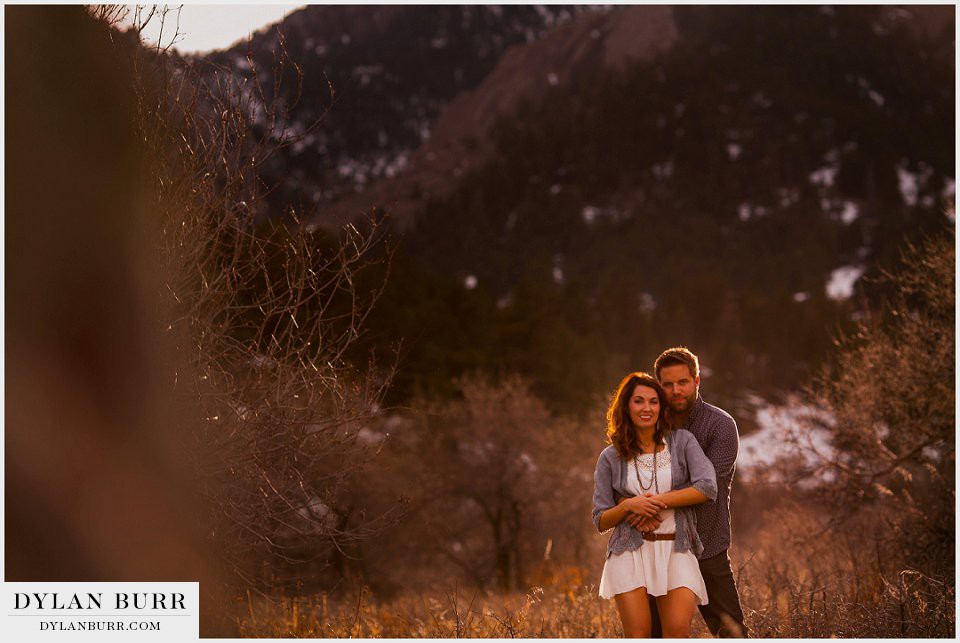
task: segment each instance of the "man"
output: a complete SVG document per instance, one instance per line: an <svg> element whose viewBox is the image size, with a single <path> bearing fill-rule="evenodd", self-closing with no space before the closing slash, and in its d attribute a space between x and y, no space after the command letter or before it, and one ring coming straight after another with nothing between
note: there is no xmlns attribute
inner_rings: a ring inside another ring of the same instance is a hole
<svg viewBox="0 0 960 643"><path fill-rule="evenodd" d="M709 603L699 608L709 629L717 637L744 637L748 636L728 553L731 542L730 493L739 446L737 425L732 417L721 409L703 401L699 394L700 374L698 357L684 347L666 349L654 362L654 371L663 388L674 419L675 428L688 430L694 435L715 468L718 492L716 501L697 505L696 510L698 532L705 548L699 558L699 564L706 586ZM654 599L650 599L654 638L663 636ZM636 526L643 530L654 529L659 523L655 521L638 521Z"/></svg>

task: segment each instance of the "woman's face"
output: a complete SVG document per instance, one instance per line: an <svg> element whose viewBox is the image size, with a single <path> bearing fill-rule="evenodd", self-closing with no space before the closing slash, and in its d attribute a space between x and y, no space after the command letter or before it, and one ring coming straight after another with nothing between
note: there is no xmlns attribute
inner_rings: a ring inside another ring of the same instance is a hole
<svg viewBox="0 0 960 643"><path fill-rule="evenodd" d="M655 428L660 412L660 401L656 389L641 384L636 386L630 398L628 407L630 419L635 427L639 429L651 428Z"/></svg>

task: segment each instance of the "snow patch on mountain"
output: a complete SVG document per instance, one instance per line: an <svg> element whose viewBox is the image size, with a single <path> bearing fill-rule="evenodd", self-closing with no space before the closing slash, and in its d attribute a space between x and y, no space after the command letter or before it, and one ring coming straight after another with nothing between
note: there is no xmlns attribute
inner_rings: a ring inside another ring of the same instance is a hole
<svg viewBox="0 0 960 643"><path fill-rule="evenodd" d="M764 472L775 480L781 477L777 465L788 459L796 459L804 467L814 469L820 464L833 461L837 455L829 428L835 423L830 415L803 400L797 395L792 395L782 404L772 404L753 394L748 400L755 410L755 420L760 429L741 438L737 464L738 469L748 479ZM831 475L825 471L818 481L828 481ZM810 480L808 484L815 484L818 480Z"/></svg>
<svg viewBox="0 0 960 643"><path fill-rule="evenodd" d="M865 270L864 266L854 265L849 265L840 267L832 271L830 278L825 287L826 294L831 299L839 301L849 299L853 294L854 286L856 282L863 274Z"/></svg>
<svg viewBox="0 0 960 643"><path fill-rule="evenodd" d="M922 162L917 164L918 171L914 172L910 171L910 162L904 158L898 165L896 169L898 178L898 187L902 198L905 204L912 207L917 205L920 191L932 176L933 170L930 166ZM933 204L924 203L925 206Z"/></svg>

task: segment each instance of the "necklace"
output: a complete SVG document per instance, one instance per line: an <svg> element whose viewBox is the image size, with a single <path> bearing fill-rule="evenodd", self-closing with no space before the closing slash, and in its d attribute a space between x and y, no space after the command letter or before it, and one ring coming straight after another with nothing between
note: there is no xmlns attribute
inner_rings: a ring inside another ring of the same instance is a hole
<svg viewBox="0 0 960 643"><path fill-rule="evenodd" d="M638 462L639 454L635 457L633 461L635 473L641 491L647 491L654 487L656 495L659 495L659 486L657 476L657 451L656 444L654 444L653 457L653 468L650 482L645 487L640 474Z"/></svg>

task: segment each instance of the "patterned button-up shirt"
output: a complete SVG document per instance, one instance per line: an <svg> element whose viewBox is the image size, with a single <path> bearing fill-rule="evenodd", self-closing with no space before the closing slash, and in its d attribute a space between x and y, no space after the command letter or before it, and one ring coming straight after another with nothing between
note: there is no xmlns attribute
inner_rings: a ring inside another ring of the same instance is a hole
<svg viewBox="0 0 960 643"><path fill-rule="evenodd" d="M721 553L730 547L731 541L730 494L739 448L739 437L736 423L728 413L717 407L707 403L698 395L685 424L679 427L688 430L694 435L715 468L718 493L715 501L696 505L697 529L704 548L699 558L704 559Z"/></svg>

